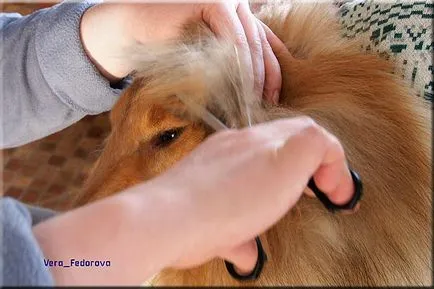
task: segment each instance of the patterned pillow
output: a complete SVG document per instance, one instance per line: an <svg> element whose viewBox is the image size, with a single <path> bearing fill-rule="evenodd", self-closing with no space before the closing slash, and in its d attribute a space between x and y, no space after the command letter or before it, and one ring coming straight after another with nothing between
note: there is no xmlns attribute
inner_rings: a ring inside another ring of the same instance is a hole
<svg viewBox="0 0 434 289"><path fill-rule="evenodd" d="M433 36L432 23L434 16L433 11L434 5L432 1L390 1L358 0L354 1L344 1L339 4L344 36L351 38L355 36L361 37L363 44L361 48L367 51L374 51L396 61L398 67L395 73L399 73L411 86L415 88L419 95L432 102L434 86L433 79Z"/></svg>

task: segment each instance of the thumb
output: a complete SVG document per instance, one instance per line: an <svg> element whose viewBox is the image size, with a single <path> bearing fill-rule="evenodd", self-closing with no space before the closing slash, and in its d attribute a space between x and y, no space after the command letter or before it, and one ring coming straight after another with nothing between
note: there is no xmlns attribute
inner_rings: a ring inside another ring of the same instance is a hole
<svg viewBox="0 0 434 289"><path fill-rule="evenodd" d="M220 255L225 259L233 264L238 274L242 275L246 275L252 272L255 267L258 257L258 251L256 243L254 240L247 242L232 249Z"/></svg>

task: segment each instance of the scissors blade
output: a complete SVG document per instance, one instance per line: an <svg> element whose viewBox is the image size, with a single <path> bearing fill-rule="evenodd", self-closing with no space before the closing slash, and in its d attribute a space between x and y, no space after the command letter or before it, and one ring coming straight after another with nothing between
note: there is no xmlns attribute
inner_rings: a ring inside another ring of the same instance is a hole
<svg viewBox="0 0 434 289"><path fill-rule="evenodd" d="M196 103L183 94L178 94L178 98L190 109L190 111L197 115L200 118L208 125L213 128L216 132L229 129L226 125L210 112L204 107Z"/></svg>

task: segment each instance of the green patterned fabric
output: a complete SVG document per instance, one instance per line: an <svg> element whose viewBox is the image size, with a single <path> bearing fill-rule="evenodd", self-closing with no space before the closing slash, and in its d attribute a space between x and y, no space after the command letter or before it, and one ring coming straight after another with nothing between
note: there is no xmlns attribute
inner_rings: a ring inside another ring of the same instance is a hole
<svg viewBox="0 0 434 289"><path fill-rule="evenodd" d="M388 59L393 59L397 64L397 73L407 80L410 86L416 89L419 95L433 102L433 92L434 88L433 77L433 31L432 27L434 16L433 11L434 5L433 1L388 1L358 0L356 1L346 1L340 4L341 22L343 29L344 36L351 38L356 36L361 38L363 43L361 48L367 51L373 51L383 55Z"/></svg>

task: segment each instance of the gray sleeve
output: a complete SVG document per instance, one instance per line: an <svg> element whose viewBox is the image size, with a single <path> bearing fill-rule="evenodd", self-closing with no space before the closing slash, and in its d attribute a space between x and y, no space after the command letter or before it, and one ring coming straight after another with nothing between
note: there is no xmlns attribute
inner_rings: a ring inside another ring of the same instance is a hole
<svg viewBox="0 0 434 289"><path fill-rule="evenodd" d="M102 76L88 58L83 49L79 33L80 20L83 13L97 2L93 1L71 2L67 1L24 17L17 14L0 13L0 39L1 43L0 52L1 56L0 67L2 74L0 81L0 122L0 148L8 148L22 145L59 131L76 122L88 114L97 114L110 110L127 84L127 80L123 81L115 87L111 87L109 81Z"/></svg>
<svg viewBox="0 0 434 289"><path fill-rule="evenodd" d="M1 211L0 220L2 227L2 257L0 263L0 269L2 273L0 276L0 286L52 286L54 283L49 267L45 266L42 252L32 232L32 225L54 215L54 212L27 206L11 198L0 198L0 205ZM34 215L40 215L36 218Z"/></svg>

